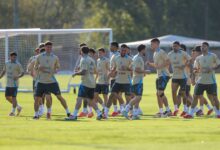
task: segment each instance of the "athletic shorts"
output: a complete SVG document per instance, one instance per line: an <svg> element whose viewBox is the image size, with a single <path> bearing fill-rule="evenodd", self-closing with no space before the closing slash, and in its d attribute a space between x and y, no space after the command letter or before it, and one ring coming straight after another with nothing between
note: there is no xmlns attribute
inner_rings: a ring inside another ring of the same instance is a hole
<svg viewBox="0 0 220 150"><path fill-rule="evenodd" d="M5 94L5 96L16 97L17 95L18 88L16 87L6 87Z"/></svg>
<svg viewBox="0 0 220 150"><path fill-rule="evenodd" d="M130 84L126 84L116 83L116 81L113 85L111 92L116 92L117 93L124 92L126 96L127 94L128 96L131 95L131 85Z"/></svg>
<svg viewBox="0 0 220 150"><path fill-rule="evenodd" d="M78 95L78 97L87 98L92 100L94 97L95 88L90 88L83 85L80 85Z"/></svg>
<svg viewBox="0 0 220 150"><path fill-rule="evenodd" d="M137 96L142 96L143 92L143 84L136 84L132 85L132 93L133 93Z"/></svg>
<svg viewBox="0 0 220 150"><path fill-rule="evenodd" d="M99 94L106 94L106 96L109 92L109 85L107 84L96 84L95 92Z"/></svg>
<svg viewBox="0 0 220 150"><path fill-rule="evenodd" d="M191 89L191 85L186 85L186 91L185 89L186 96L189 96L190 94ZM178 96L182 95L181 94L181 90L178 91Z"/></svg>
<svg viewBox="0 0 220 150"><path fill-rule="evenodd" d="M182 91L186 91L187 79L172 79L172 83L178 84L180 87L181 92Z"/></svg>
<svg viewBox="0 0 220 150"><path fill-rule="evenodd" d="M164 91L166 88L168 82L170 78L169 76L162 76L156 79L156 89L162 91Z"/></svg>
<svg viewBox="0 0 220 150"><path fill-rule="evenodd" d="M113 79L109 82L111 82L110 85L111 90L115 82L115 79Z"/></svg>
<svg viewBox="0 0 220 150"><path fill-rule="evenodd" d="M207 93L207 94L212 95L218 96L217 95L217 84L196 84L194 90L194 95L203 95L204 91L208 92Z"/></svg>
<svg viewBox="0 0 220 150"><path fill-rule="evenodd" d="M41 97L45 94L51 94L51 93L55 95L61 95L61 92L59 86L57 82L53 83L40 83L38 82L36 86L35 95L35 96L40 97Z"/></svg>

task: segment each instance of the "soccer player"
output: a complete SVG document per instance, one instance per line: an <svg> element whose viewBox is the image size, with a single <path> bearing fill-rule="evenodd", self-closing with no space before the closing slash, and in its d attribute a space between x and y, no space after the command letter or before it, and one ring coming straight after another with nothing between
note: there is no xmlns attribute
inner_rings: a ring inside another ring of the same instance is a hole
<svg viewBox="0 0 220 150"><path fill-rule="evenodd" d="M60 89L57 81L54 75L60 67L60 65L58 57L52 53L52 47L53 43L49 41L48 40L45 44L45 53L40 54L37 58L35 62L34 68L36 69L38 73L38 77L36 87L35 94L36 98L35 103L35 114L33 118L34 119L39 119L38 109L39 109L38 105L40 101L41 101L44 94L48 94L53 93L61 103L62 105L65 109L68 117L70 114L66 101L61 95Z"/></svg>
<svg viewBox="0 0 220 150"><path fill-rule="evenodd" d="M159 108L159 112L156 115L156 117L171 116L172 114L171 110L170 110L167 98L164 92L166 88L168 82L170 78L170 74L168 69L169 65L169 60L168 56L165 51L160 48L160 40L156 38L155 38L151 40L151 49L154 53L153 58L154 62L149 62L148 60L147 65L154 68L157 70L157 76L158 76L156 80L157 99ZM163 104L166 108L166 110L164 112L163 109Z"/></svg>
<svg viewBox="0 0 220 150"><path fill-rule="evenodd" d="M184 118L193 118L195 112L195 108L197 105L199 96L202 95L203 95L204 91L206 91L211 102L214 107L213 108L215 112L217 118L220 118L219 103L217 96L217 85L215 75L215 70L219 68L220 68L220 61L216 54L209 52L209 45L207 42L203 42L201 47L202 53L202 55L198 56L195 61L194 64L194 69L197 73L198 71L198 79L195 86L194 93L193 101L189 114L185 115Z"/></svg>
<svg viewBox="0 0 220 150"><path fill-rule="evenodd" d="M38 78L37 70L34 69L34 65L36 61L37 56L41 53L44 53L45 51L44 47L44 43L41 43L39 46L39 52L35 52L35 55L30 58L30 61L28 65L27 66L27 71L33 78L33 91L35 94L37 80ZM40 118L44 113L44 99L46 98L47 114L47 119L51 119L51 115L52 99L51 94L48 93L47 95L45 92L40 102L39 103L39 111L38 113ZM34 100L36 100L36 98L34 95Z"/></svg>
<svg viewBox="0 0 220 150"><path fill-rule="evenodd" d="M108 74L110 70L110 61L106 56L105 58L106 53L104 48L100 48L99 50L98 48L98 55L99 59L97 61L97 74L96 78L97 82L95 90L95 94L94 95L96 102L98 102L102 105L103 109L104 109L107 103L109 90L109 79ZM99 94L103 94L104 102L102 100L99 95Z"/></svg>
<svg viewBox="0 0 220 150"><path fill-rule="evenodd" d="M123 109L124 109L124 101L122 97L122 94L120 93L118 93L113 101L112 100L113 104L114 110L112 114L112 117L118 116ZM114 68L114 66L113 66L115 63L115 58L120 55L119 48L119 44L116 42L112 42L110 48L110 49L112 53L112 55L110 61L110 69ZM115 82L116 72L115 73L111 73L110 78L111 76L110 81L110 87L112 91L112 88ZM120 112L118 110L117 104L117 100L119 101L120 107ZM127 49L126 47L126 51L127 53Z"/></svg>
<svg viewBox="0 0 220 150"><path fill-rule="evenodd" d="M82 57L80 61L80 69L79 71L74 73L73 76L80 75L81 77L81 82L79 90L78 95L77 101L75 105L75 108L72 115L68 118L65 119L68 120L77 120L77 115L81 105L83 99L86 99L91 106L96 110L97 116L97 120L99 120L102 118L102 114L100 110L98 108L95 101L93 100L94 98L94 92L96 84L95 81L94 74L96 70L96 65L94 60L89 56L88 57L89 49L89 48L85 46L83 47L81 47Z"/></svg>
<svg viewBox="0 0 220 150"><path fill-rule="evenodd" d="M205 104L208 109L207 115L211 115L213 111L213 109L209 104L206 98L202 95L199 96L200 105L200 109L199 110L196 106L195 110L196 108L196 114L197 116L201 116L204 115L203 110L203 105ZM202 55L201 48L201 46L196 46L192 51L192 55L193 63L197 57L201 55ZM199 73L194 71L193 73L192 71L192 83L193 87L195 85L197 81L199 76L198 75Z"/></svg>
<svg viewBox="0 0 220 150"><path fill-rule="evenodd" d="M20 78L24 75L24 71L21 65L17 60L17 53L15 52L11 52L10 55L10 60L7 62L6 63L3 69L3 70L0 75L0 80L6 73L7 83L5 93L6 100L8 100L8 102L12 104L12 110L9 116L15 116L15 113L17 107L17 115L18 117L22 109L22 107L18 104L17 99L18 83L19 78Z"/></svg>
<svg viewBox="0 0 220 150"><path fill-rule="evenodd" d="M145 75L145 74L149 73L149 70L144 70L144 63L143 56L145 56L146 46L141 44L142 45L139 45L137 49L138 49L138 54L133 57L132 68L133 66L133 70L132 87L132 92L134 95L134 96L126 106L124 110L122 112L123 116L124 116L129 119L128 114L128 113L132 107L133 106L134 106L134 110L133 112L132 119L135 120L139 119L139 104L141 100L143 91L143 79Z"/></svg>
<svg viewBox="0 0 220 150"><path fill-rule="evenodd" d="M104 118L108 119L108 113L114 99L115 99L118 97L118 93L120 92L125 93L126 102L128 103L130 101L131 89L131 74L132 68L131 63L132 65L132 59L130 56L126 55L127 49L126 51L127 46L126 45L122 45L121 48L120 55L115 57L115 60L112 62L115 64L112 64L113 68L111 68L111 70L110 74L114 74L117 72L115 80L115 82L113 85L107 104L105 108L104 114Z"/></svg>
<svg viewBox="0 0 220 150"><path fill-rule="evenodd" d="M176 40L173 44L173 50L167 54L173 71L171 89L172 87L172 96L174 105L174 109L173 116L177 116L178 112L179 112L178 105L177 94L178 88L180 88L181 94L184 100L185 100L186 100L186 91L187 77L188 79L187 74L185 68L188 65L190 65L190 62L191 58L186 52L182 51L180 47L180 43L177 41ZM184 109L186 112L186 102L184 101Z"/></svg>

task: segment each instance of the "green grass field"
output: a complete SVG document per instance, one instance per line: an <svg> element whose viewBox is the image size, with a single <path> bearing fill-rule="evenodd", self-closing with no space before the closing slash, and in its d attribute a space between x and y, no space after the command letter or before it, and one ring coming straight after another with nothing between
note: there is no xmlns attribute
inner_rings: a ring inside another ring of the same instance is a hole
<svg viewBox="0 0 220 150"><path fill-rule="evenodd" d="M144 114L140 120L131 121L127 120L122 117L113 118L109 118L109 120L96 121L95 118L90 119L84 118L80 119L77 121L64 121L65 115L65 111L54 96L53 99L52 120L46 120L45 116L38 120L31 120L34 113L33 108L33 98L31 93L18 93L18 102L24 107L20 117L9 117L8 115L11 109L11 105L4 99L4 93L0 93L0 150L18 149L27 150L49 149L58 150L62 149L66 150L71 149L84 150L103 149L107 150L112 149L116 149L120 150L124 149L129 150L149 149L168 150L173 149L177 150L214 149L220 148L220 120L213 118L213 116L207 117L196 118L192 120L186 120L179 117L165 118L153 118L153 116L158 110L155 94L155 75L150 75L145 77L144 84L144 95L141 104ZM77 97L72 93L66 93L62 95L67 99L70 110L72 111ZM173 110L173 106L171 97L170 82L169 84L166 93L169 99L170 105ZM59 78L59 80L63 87L69 78L70 77L64 76ZM30 84L24 82L31 81L30 79L22 79L21 84ZM79 79L74 79L73 82L79 82ZM218 74L218 82L220 78Z"/></svg>

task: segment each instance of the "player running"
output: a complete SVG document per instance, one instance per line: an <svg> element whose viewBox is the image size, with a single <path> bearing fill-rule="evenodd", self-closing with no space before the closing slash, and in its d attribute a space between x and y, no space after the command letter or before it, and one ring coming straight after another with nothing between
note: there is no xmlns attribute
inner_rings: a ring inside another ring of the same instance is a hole
<svg viewBox="0 0 220 150"><path fill-rule="evenodd" d="M220 118L219 103L217 96L217 85L215 75L215 70L219 68L220 66L220 61L216 54L209 52L209 45L207 42L203 42L202 45L201 49L202 51L202 55L198 56L195 61L194 64L194 68L195 72L198 72L198 79L195 86L194 93L194 97L193 101L189 114L185 115L184 118L193 118L195 112L195 108L197 105L199 96L203 95L204 91L206 91L211 102L214 107L213 108L215 112L216 117L219 118Z"/></svg>
<svg viewBox="0 0 220 150"><path fill-rule="evenodd" d="M133 105L134 107L132 118L132 120L136 120L139 119L139 104L141 100L143 91L143 79L145 75L146 74L150 72L149 70L144 70L144 62L143 57L145 56L146 46L141 44L142 45L139 45L137 49L138 49L138 54L133 57L132 68L133 66L133 70L132 87L132 92L134 95L134 96L126 106L124 110L122 111L122 115L128 119L129 119L128 113L132 107Z"/></svg>
<svg viewBox="0 0 220 150"><path fill-rule="evenodd" d="M82 56L80 62L80 67L79 65L80 70L79 71L74 73L73 76L80 75L81 77L81 82L79 90L77 99L73 113L69 118L66 118L66 120L77 120L77 115L81 105L83 99L87 100L90 105L91 106L93 107L97 114L97 120L101 120L102 116L102 114L100 110L98 108L95 101L93 100L94 98L94 93L96 84L95 81L94 74L96 71L96 67L95 62L89 55L88 57L89 49L89 48L85 46L83 47L81 47Z"/></svg>
<svg viewBox="0 0 220 150"><path fill-rule="evenodd" d="M160 48L160 40L156 38L155 38L151 40L151 48L154 53L153 58L154 62L147 62L147 65L156 69L157 71L156 87L157 93L157 99L159 108L159 112L156 115L156 117L172 116L172 113L169 106L167 98L164 92L166 88L168 82L170 78L170 74L168 69L169 65L169 60L168 56L165 51ZM166 108L165 109L167 110L163 111L163 104Z"/></svg>
<svg viewBox="0 0 220 150"><path fill-rule="evenodd" d="M6 74L7 83L5 93L6 100L8 100L8 102L12 104L12 110L9 116L15 116L15 113L17 107L17 115L18 117L22 109L22 107L18 104L17 99L18 83L19 78L20 78L24 75L24 71L21 65L17 60L17 53L15 52L11 52L10 55L10 60L7 62L6 62L4 67L3 70L0 75L0 79Z"/></svg>
<svg viewBox="0 0 220 150"><path fill-rule="evenodd" d="M131 73L132 69L131 65L132 63L132 59L130 56L126 55L127 49L126 51L127 46L126 45L122 45L121 48L120 55L115 57L114 59L115 59L112 63L113 68L111 68L111 70L110 74L116 74L115 82L112 87L111 93L108 100L107 104L105 108L104 114L104 118L108 119L108 113L114 99L115 99L118 97L118 93L123 92L125 93L125 96L127 103L130 101L131 89Z"/></svg>
<svg viewBox="0 0 220 150"><path fill-rule="evenodd" d="M49 94L53 93L61 103L64 108L65 108L67 116L71 115L70 114L66 101L61 95L60 89L57 81L54 75L60 67L60 65L58 57L52 53L52 47L53 43L49 41L45 43L45 53L40 54L37 58L35 62L34 68L37 70L38 74L37 77L38 75L36 86L35 94L36 98L35 103L35 114L33 118L34 119L39 119L39 115L38 111L39 107L39 102L41 101L44 94Z"/></svg>
<svg viewBox="0 0 220 150"><path fill-rule="evenodd" d="M177 92L180 87L180 93L184 100L186 100L186 86L188 77L186 71L186 66L190 65L190 62L191 58L186 52L182 51L180 47L180 43L177 41L176 40L173 44L173 50L167 54L173 71L171 89L172 87L172 96L174 105L174 109L173 116L177 116L178 112L179 112L178 105ZM186 112L186 101L184 101L184 109Z"/></svg>

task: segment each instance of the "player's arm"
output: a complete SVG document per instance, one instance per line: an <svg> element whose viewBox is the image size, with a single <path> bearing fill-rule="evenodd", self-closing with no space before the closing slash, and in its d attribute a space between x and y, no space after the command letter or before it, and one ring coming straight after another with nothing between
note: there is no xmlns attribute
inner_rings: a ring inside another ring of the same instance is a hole
<svg viewBox="0 0 220 150"><path fill-rule="evenodd" d="M31 61L27 66L27 71L33 78L34 75L33 74L35 61Z"/></svg>
<svg viewBox="0 0 220 150"><path fill-rule="evenodd" d="M0 79L5 75L6 71L6 66L4 65L3 69L0 75Z"/></svg>
<svg viewBox="0 0 220 150"><path fill-rule="evenodd" d="M82 61L80 65L80 70L76 72L71 76L73 77L78 75L82 76L86 74L88 70L87 67L87 65L85 61Z"/></svg>

